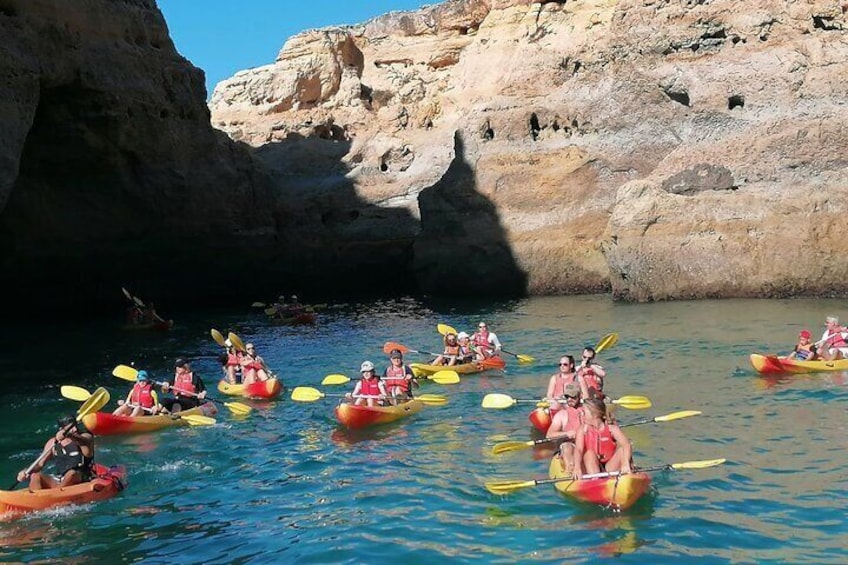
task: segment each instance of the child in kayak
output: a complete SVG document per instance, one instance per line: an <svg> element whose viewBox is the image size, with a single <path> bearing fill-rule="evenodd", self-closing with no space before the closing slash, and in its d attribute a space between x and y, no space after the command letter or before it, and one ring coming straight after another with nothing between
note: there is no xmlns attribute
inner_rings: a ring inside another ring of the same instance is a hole
<svg viewBox="0 0 848 565"><path fill-rule="evenodd" d="M805 361L810 361L815 360L817 356L815 348L815 344L811 342L811 331L804 329L799 334L799 340L792 352L785 356L784 358Z"/></svg>
<svg viewBox="0 0 848 565"><path fill-rule="evenodd" d="M349 397L353 397L355 405L380 406L388 396L386 388L384 384L376 374L374 364L369 361L364 361L361 365L361 371L362 377L357 383L352 393L349 393Z"/></svg>
<svg viewBox="0 0 848 565"><path fill-rule="evenodd" d="M146 371L140 370L137 375L136 382L124 401L118 400L119 406L112 415L132 416L134 417L146 415L152 415L161 411L162 407L158 401L158 397L155 391Z"/></svg>

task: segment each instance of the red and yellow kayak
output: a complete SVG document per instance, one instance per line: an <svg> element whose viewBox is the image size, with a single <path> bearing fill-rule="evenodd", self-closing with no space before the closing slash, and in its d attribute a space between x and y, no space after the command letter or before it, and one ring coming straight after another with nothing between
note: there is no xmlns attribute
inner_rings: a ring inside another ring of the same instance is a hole
<svg viewBox="0 0 848 565"><path fill-rule="evenodd" d="M48 489L32 492L27 488L11 491L0 491L0 521L6 521L20 516L27 513L65 505L85 503L107 499L113 497L126 487L126 469L122 466L106 467L95 463L94 470L97 477L88 482L63 488Z"/></svg>
<svg viewBox="0 0 848 565"><path fill-rule="evenodd" d="M248 385L240 384L231 384L224 380L219 381L218 386L218 390L227 395L261 399L272 399L278 397L283 389L282 380L275 378L264 381L257 381Z"/></svg>
<svg viewBox="0 0 848 565"><path fill-rule="evenodd" d="M822 360L804 361L795 359L781 358L775 355L750 354L750 361L755 370L763 374L788 373L805 373L848 370L848 359L829 361Z"/></svg>
<svg viewBox="0 0 848 565"><path fill-rule="evenodd" d="M552 418L548 409L544 408L536 408L529 414L528 418L535 428L543 434L546 434L552 422Z"/></svg>
<svg viewBox="0 0 848 565"><path fill-rule="evenodd" d="M96 435L114 435L151 432L174 426L183 426L190 425L185 420L173 417L179 414L186 415L200 415L212 417L219 411L213 402L207 402L197 407L183 411L175 415L167 414L135 417L131 416L119 416L106 412L97 412L86 415L82 421L86 428Z"/></svg>
<svg viewBox="0 0 848 565"><path fill-rule="evenodd" d="M646 473L636 472L630 474L582 480L564 480L553 484L560 493L574 498L582 502L604 506L611 506L621 510L625 510L633 505L648 491L651 481L650 476ZM568 476L560 457L555 457L550 460L549 477L554 479Z"/></svg>
<svg viewBox="0 0 848 565"><path fill-rule="evenodd" d="M423 407L423 402L415 398L397 406L388 406L370 407L362 405L355 405L348 403L342 403L335 408L335 415L340 423L350 429L358 429L391 422L408 417L420 411Z"/></svg>
<svg viewBox="0 0 848 565"><path fill-rule="evenodd" d="M431 375L443 370L452 370L460 374L470 374L482 372L488 370L502 370L506 365L502 358L498 357L492 357L482 361L455 365L451 366L445 365L435 365L415 363L409 365L416 376Z"/></svg>

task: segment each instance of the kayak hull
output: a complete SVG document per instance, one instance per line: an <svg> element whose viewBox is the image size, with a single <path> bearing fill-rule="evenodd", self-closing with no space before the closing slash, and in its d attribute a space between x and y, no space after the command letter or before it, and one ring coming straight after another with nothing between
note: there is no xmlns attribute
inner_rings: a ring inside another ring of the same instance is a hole
<svg viewBox="0 0 848 565"><path fill-rule="evenodd" d="M276 325L299 325L314 324L318 318L315 312L304 312L296 315L280 317L275 316L271 318L272 323Z"/></svg>
<svg viewBox="0 0 848 565"><path fill-rule="evenodd" d="M55 507L73 504L82 504L107 499L113 497L126 487L126 469L122 466L106 467L95 463L94 470L98 477L88 482L64 488L48 489L32 492L27 488L11 491L0 491L0 520L9 520L28 513Z"/></svg>
<svg viewBox="0 0 848 565"><path fill-rule="evenodd" d="M349 429L359 429L372 426L389 423L408 417L420 411L423 407L423 401L413 399L397 406L383 406L377 407L359 406L347 403L343 403L336 407L335 412L336 417L341 424Z"/></svg>
<svg viewBox="0 0 848 565"><path fill-rule="evenodd" d="M589 479L583 480L564 480L560 482L554 483L556 490L562 494L582 502L625 510L632 506L649 490L651 479L647 473L636 472L620 476ZM549 477L554 479L568 476L560 457L555 457L550 460Z"/></svg>
<svg viewBox="0 0 848 565"><path fill-rule="evenodd" d="M795 373L806 373L848 370L848 359L844 359L831 361L820 360L810 361L805 361L793 359L779 358L773 355L750 354L750 361L755 370L762 374Z"/></svg>
<svg viewBox="0 0 848 565"><path fill-rule="evenodd" d="M174 320L169 320L165 321L156 321L148 323L136 324L126 324L122 326L122 329L127 331L142 330L146 330L166 332L172 328L174 324Z"/></svg>
<svg viewBox="0 0 848 565"><path fill-rule="evenodd" d="M232 396L238 396L257 399L273 399L279 396L283 389L282 380L275 378L264 381L258 381L248 385L240 384L231 384L224 380L219 381L218 386L218 390L224 394Z"/></svg>
<svg viewBox="0 0 848 565"><path fill-rule="evenodd" d="M552 422L552 417L548 409L542 408L536 408L529 414L528 418L534 428L543 434L546 434Z"/></svg>
<svg viewBox="0 0 848 565"><path fill-rule="evenodd" d="M476 362L453 365L454 366L442 365L434 365L419 363L410 364L410 367L417 376L429 376L443 370L452 370L460 374L470 374L479 373L488 370L500 370L504 368L506 364L500 357L493 357L481 362Z"/></svg>
<svg viewBox="0 0 848 565"><path fill-rule="evenodd" d="M186 420L179 418L174 418L169 414L136 417L130 416L117 416L107 412L97 412L86 415L82 420L85 427L97 436L142 433L157 431L169 427L190 425ZM182 411L180 415L200 415L214 417L219 411L213 402L207 402L197 407Z"/></svg>

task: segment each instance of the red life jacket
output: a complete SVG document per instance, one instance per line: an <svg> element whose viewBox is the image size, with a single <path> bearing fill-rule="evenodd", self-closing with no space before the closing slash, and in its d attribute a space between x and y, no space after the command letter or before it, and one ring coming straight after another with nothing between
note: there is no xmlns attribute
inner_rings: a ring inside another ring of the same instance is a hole
<svg viewBox="0 0 848 565"><path fill-rule="evenodd" d="M581 375L586 383L588 389L594 388L600 394L603 390L603 380L595 372L591 364L587 367L580 369Z"/></svg>
<svg viewBox="0 0 848 565"><path fill-rule="evenodd" d="M143 384L139 382L133 386L130 399L132 404L144 407L145 408L151 408L156 404L152 394L153 390L152 384L149 383Z"/></svg>
<svg viewBox="0 0 848 565"><path fill-rule="evenodd" d="M182 392L194 393L196 392L193 380L193 372L181 372L175 375L173 388L176 389L176 394L180 394Z"/></svg>
<svg viewBox="0 0 848 565"><path fill-rule="evenodd" d="M405 366L396 367L392 366L387 367L384 378L387 389L388 388L399 387L405 394L409 389L409 382L406 378L406 373Z"/></svg>
<svg viewBox="0 0 848 565"><path fill-rule="evenodd" d="M371 396L378 397L381 393L379 386L379 381L376 377L371 379L361 378L360 383L361 383L360 390L359 394L363 396Z"/></svg>
<svg viewBox="0 0 848 565"><path fill-rule="evenodd" d="M843 327L837 325L834 329L835 333L830 333L826 339L825 344L829 349L844 348L848 345L842 335L842 333L846 331Z"/></svg>
<svg viewBox="0 0 848 565"><path fill-rule="evenodd" d="M239 356L235 353L228 353L227 362L227 366L239 366L240 364Z"/></svg>
<svg viewBox="0 0 848 565"><path fill-rule="evenodd" d="M263 369L263 365L255 358L247 355L243 358L250 360L243 365L244 368L249 369L258 370Z"/></svg>
<svg viewBox="0 0 848 565"><path fill-rule="evenodd" d="M446 345L443 354L449 356L458 356L460 352L460 347L457 343L457 345L450 346L452 345Z"/></svg>
<svg viewBox="0 0 848 565"><path fill-rule="evenodd" d="M488 330L484 332L476 332L472 337L472 342L476 345L481 348L485 348L486 351L490 351L492 349L489 340L489 335Z"/></svg>
<svg viewBox="0 0 848 565"><path fill-rule="evenodd" d="M813 356L813 352L814 344L808 344L806 345L797 345L795 349L795 358L799 360L806 360Z"/></svg>
<svg viewBox="0 0 848 565"><path fill-rule="evenodd" d="M584 427L584 444L587 450L596 454L601 464L605 464L612 457L616 450L616 443L612 435L608 424L602 423L601 428L595 428L587 424Z"/></svg>

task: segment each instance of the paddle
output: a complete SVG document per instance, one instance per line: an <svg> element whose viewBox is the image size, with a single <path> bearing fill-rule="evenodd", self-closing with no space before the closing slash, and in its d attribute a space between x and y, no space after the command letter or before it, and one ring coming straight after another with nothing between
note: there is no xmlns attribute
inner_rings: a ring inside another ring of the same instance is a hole
<svg viewBox="0 0 848 565"><path fill-rule="evenodd" d="M86 415L96 412L108 403L110 399L109 393L105 388L100 387L86 400L78 410L75 419L75 423L67 425L62 429L63 433L67 433L76 423L81 422ZM46 449L25 471L25 476L29 476L34 468L42 461L50 451ZM16 480L8 490L14 490L21 481Z"/></svg>
<svg viewBox="0 0 848 565"><path fill-rule="evenodd" d="M539 405L540 401L536 399L531 400L527 399L515 399L508 395L499 393L486 394L481 404L483 408L498 409L503 409L508 408L518 403L531 403ZM635 395L627 395L612 400L612 404L619 405L627 409L646 409L651 407L652 403L648 397Z"/></svg>
<svg viewBox="0 0 848 565"><path fill-rule="evenodd" d="M228 338L233 345L237 350L242 352L246 352L245 346L241 339L233 332L228 332Z"/></svg>
<svg viewBox="0 0 848 565"><path fill-rule="evenodd" d="M206 399L225 405L234 415L246 415L253 411L251 407L245 404L237 402L225 402L218 399L207 396ZM135 382L138 371L132 367L124 365L118 365L113 370L112 375L127 381ZM172 388L171 390L183 394L194 396L198 396L197 394L186 392L188 391L176 391ZM153 383L160 386L167 383L161 382Z"/></svg>
<svg viewBox="0 0 848 565"><path fill-rule="evenodd" d="M224 348L227 348L226 342L224 336L217 330L213 328L209 331L214 341L220 346Z"/></svg>
<svg viewBox="0 0 848 565"><path fill-rule="evenodd" d="M76 401L83 402L87 400L91 397L91 393L87 390L81 387L69 385L64 385L60 387L61 395L65 398Z"/></svg>
<svg viewBox="0 0 848 565"><path fill-rule="evenodd" d="M437 326L437 332L444 336L449 333L453 333L455 335L458 333L456 329L448 325L439 323Z"/></svg>
<svg viewBox="0 0 848 565"><path fill-rule="evenodd" d="M256 308L265 308L266 306L266 304L262 302L253 302L251 305L251 307Z"/></svg>
<svg viewBox="0 0 848 565"><path fill-rule="evenodd" d="M341 374L329 374L322 380L321 385L327 386L328 385L337 385L344 384L350 381L351 379L345 375Z"/></svg>
<svg viewBox="0 0 848 565"><path fill-rule="evenodd" d="M594 349L595 349L596 354L604 350L613 346L617 343L619 336L617 333L611 333L602 337L596 345Z"/></svg>
<svg viewBox="0 0 848 565"><path fill-rule="evenodd" d="M485 488L494 494L501 495L508 494L513 491L542 484L551 484L559 482L578 480L569 475L558 478L517 481L491 481L485 483ZM693 461L659 465L638 469L633 469L633 472L649 472L665 470L701 469L723 464L727 460L721 457L720 459ZM618 471L582 475L581 480L619 476L625 474Z"/></svg>
<svg viewBox="0 0 848 565"><path fill-rule="evenodd" d="M294 389L291 396L292 400L300 402L312 402L327 397L346 397L345 393L324 393L314 388L301 386ZM447 403L447 399L444 395L424 394L414 398L421 401L426 405L443 405ZM376 398L372 396L359 396L362 398Z"/></svg>
<svg viewBox="0 0 848 565"><path fill-rule="evenodd" d="M508 452L520 450L564 439L562 438L541 438L541 439L522 441L507 441L496 444L492 449L493 455L499 455ZM673 413L648 419L644 419L619 425L620 428L646 424L648 423L672 421L701 414L700 411L688 410Z"/></svg>

